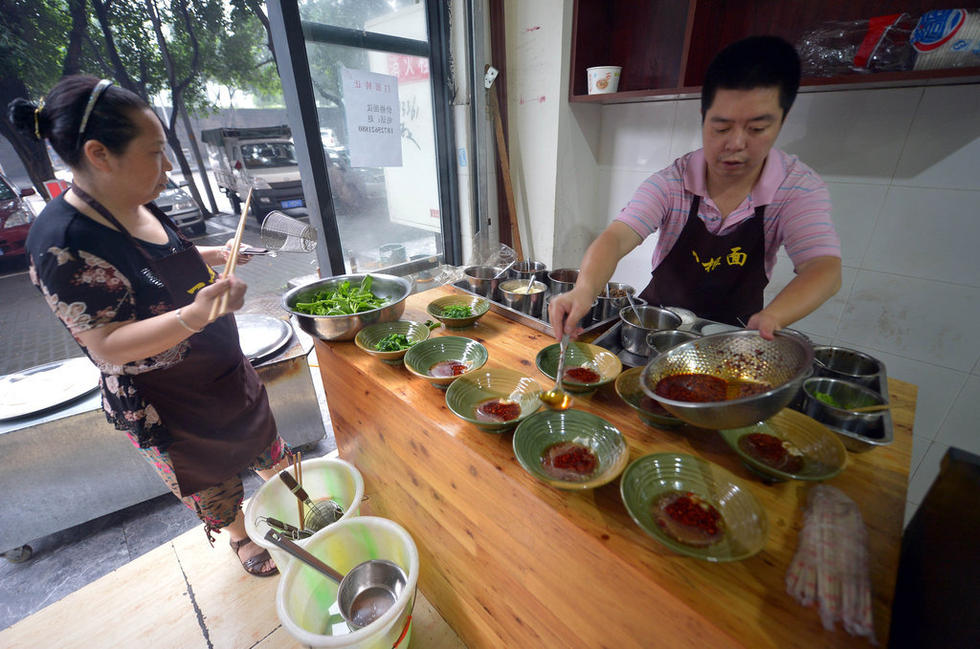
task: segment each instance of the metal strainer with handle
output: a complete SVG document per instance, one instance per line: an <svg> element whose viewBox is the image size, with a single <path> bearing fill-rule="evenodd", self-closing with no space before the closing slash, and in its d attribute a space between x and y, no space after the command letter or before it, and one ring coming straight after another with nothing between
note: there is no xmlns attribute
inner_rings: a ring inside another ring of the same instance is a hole
<svg viewBox="0 0 980 649"><path fill-rule="evenodd" d="M640 383L644 392L677 417L690 424L709 429L726 429L743 427L765 420L784 408L798 392L803 381L811 374L814 351L809 341L801 335L783 330L775 332L774 340L764 340L757 331L739 330L706 336L674 347L654 358L643 370ZM773 386L768 391L750 396L726 401L690 402L669 399L653 392L661 378L677 374L707 374L729 381L749 381Z"/></svg>
<svg viewBox="0 0 980 649"><path fill-rule="evenodd" d="M264 246L272 250L287 252L311 252L316 248L317 242L316 230L310 225L287 215L279 211L273 210L268 213L261 225L260 235Z"/></svg>

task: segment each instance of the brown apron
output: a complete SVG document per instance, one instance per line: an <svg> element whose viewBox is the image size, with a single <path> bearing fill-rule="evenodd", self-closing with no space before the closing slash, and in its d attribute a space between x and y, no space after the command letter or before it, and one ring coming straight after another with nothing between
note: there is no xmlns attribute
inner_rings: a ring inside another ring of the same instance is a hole
<svg viewBox="0 0 980 649"><path fill-rule="evenodd" d="M254 369L242 354L235 317L228 313L189 338L190 348L184 360L171 367L146 372L132 377L143 399L154 406L173 441L165 450L170 456L181 497L218 484L247 468L275 439L277 432L265 389ZM214 281L214 273L195 248L154 204L145 205L165 227L173 230L188 248L155 260L102 204L76 186L71 190L117 228L143 255L152 271L169 292L175 309L193 303L193 293Z"/></svg>
<svg viewBox="0 0 980 649"><path fill-rule="evenodd" d="M736 326L745 326L751 316L763 309L763 291L768 283L765 268L764 206L756 207L754 215L726 234L718 235L710 233L698 215L701 197L695 194L684 230L666 257L652 272L652 280L639 296L652 305L673 306L689 309L700 317Z"/></svg>

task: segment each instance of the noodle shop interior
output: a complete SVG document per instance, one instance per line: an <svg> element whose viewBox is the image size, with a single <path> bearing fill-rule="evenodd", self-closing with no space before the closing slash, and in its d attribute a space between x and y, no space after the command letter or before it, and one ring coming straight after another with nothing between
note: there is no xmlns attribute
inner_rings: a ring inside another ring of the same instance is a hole
<svg viewBox="0 0 980 649"><path fill-rule="evenodd" d="M689 0L370 0L269 0L249 9L258 50L275 62L277 101L229 97L189 116L113 72L82 68L10 103L10 122L60 161L45 192L17 190L32 207L21 266L0 266L4 350L0 367L0 647L416 648L420 649L658 647L980 647L980 513L980 254L980 2L712 3ZM4 126L1 177L35 178ZM192 231L180 225L175 186L205 215ZM164 153L136 157L146 141Z"/></svg>

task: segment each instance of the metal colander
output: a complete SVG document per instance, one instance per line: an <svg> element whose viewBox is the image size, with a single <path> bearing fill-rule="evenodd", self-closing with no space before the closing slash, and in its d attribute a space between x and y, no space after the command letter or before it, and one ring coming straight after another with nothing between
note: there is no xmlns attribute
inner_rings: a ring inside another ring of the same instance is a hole
<svg viewBox="0 0 980 649"><path fill-rule="evenodd" d="M740 330L711 335L679 345L654 358L644 369L641 376L641 388L673 415L690 424L709 429L727 429L747 426L767 419L786 406L798 392L803 381L811 374L814 352L811 344L801 335L779 330L772 341L763 339L756 331ZM663 377L687 373L709 374L723 379L758 382L773 386L771 390L757 395L726 401L698 403L672 400L653 393L655 386Z"/></svg>

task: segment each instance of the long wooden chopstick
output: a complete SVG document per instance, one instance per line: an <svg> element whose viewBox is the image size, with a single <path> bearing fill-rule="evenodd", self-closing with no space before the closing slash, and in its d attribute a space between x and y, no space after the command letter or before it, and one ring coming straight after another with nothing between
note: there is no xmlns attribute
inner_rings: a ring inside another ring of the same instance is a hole
<svg viewBox="0 0 980 649"><path fill-rule="evenodd" d="M228 277L232 275L236 267L239 250L251 201L253 188L250 186L240 217L231 249L229 258L224 271L221 277ZM227 291L220 299L213 302L211 311L209 317L209 322L214 320L227 306L228 296Z"/></svg>
<svg viewBox="0 0 980 649"><path fill-rule="evenodd" d="M297 484L302 488L301 477L301 453L297 452L294 456L294 473ZM300 530L305 529L305 507L303 502L297 499L299 527Z"/></svg>

